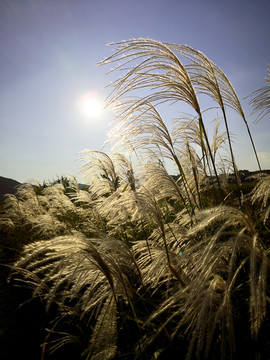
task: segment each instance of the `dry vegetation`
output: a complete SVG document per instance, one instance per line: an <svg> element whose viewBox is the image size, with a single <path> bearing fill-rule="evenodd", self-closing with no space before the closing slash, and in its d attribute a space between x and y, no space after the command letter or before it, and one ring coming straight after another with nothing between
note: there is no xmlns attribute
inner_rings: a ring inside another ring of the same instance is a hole
<svg viewBox="0 0 270 360"><path fill-rule="evenodd" d="M48 313L47 332L41 352L42 359L61 358L61 350L73 343L74 359L182 359L237 359L241 356L247 359L269 359L270 344L265 334L269 328L269 257L270 177L260 172L260 177L247 184L242 184L235 161L228 108L234 110L246 127L249 140L260 169L260 165L253 140L240 102L231 84L222 71L202 53L189 47L140 39L118 43L113 55L100 64L116 64L116 70L122 72L122 76L112 83L112 92L108 99L108 106L113 106L117 112L116 124L109 138L114 153L109 155L99 151L89 151L82 154L82 172L88 180L89 188L81 189L75 180L62 179L58 184L37 186L23 185L15 196L7 196L1 221L2 244L20 251L9 278L12 283L21 283L31 288L33 298L38 297ZM184 103L190 107L190 115L178 116L172 124L164 120L159 109L165 102L179 106ZM211 130L199 101L205 95L219 108L221 120L216 120ZM251 103L261 116L269 113L269 84L268 88L253 93ZM177 176L170 176L167 163L173 164ZM235 174L232 183L228 181L229 173ZM222 122L224 131L219 131Z"/></svg>

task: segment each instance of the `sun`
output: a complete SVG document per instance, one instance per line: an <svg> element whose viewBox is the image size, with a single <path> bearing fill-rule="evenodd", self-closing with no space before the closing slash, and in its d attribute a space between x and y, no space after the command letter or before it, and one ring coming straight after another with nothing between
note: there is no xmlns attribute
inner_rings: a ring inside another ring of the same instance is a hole
<svg viewBox="0 0 270 360"><path fill-rule="evenodd" d="M104 110L103 106L104 106L101 100L98 95L95 91L93 91L87 93L83 95L77 100L77 104L79 108L81 113L87 118L90 119L94 119L100 117Z"/></svg>
<svg viewBox="0 0 270 360"><path fill-rule="evenodd" d="M85 101L82 105L82 110L85 115L90 118L95 118L99 117L102 113L103 110L100 101L97 99L93 98Z"/></svg>

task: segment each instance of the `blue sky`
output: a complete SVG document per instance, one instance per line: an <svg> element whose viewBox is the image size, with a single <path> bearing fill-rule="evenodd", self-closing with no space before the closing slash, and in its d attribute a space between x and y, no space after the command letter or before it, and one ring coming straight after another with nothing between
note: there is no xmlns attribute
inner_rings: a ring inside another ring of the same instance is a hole
<svg viewBox="0 0 270 360"><path fill-rule="evenodd" d="M225 72L236 90L244 108L264 168L270 168L270 125L269 118L264 118L259 124L254 125L255 116L250 116L251 110L245 97L255 90L265 85L265 78L267 74L267 65L270 61L270 0L229 0L225 1L207 0L77 0L44 1L40 0L1 0L0 9L0 175L12 178L22 182L35 178L39 181L52 180L62 175L77 175L81 164L76 160L80 151L86 148L99 150L105 142L113 115L109 110L96 119L87 119L78 107L77 100L86 93L94 92L103 100L109 91L104 87L113 79L105 74L109 69L105 67L98 67L96 63L112 53L112 48L105 44L133 38L144 37L162 41L189 45L203 52ZM230 126L234 134L236 155L239 168L252 170L256 167L244 127L236 115L232 115Z"/></svg>

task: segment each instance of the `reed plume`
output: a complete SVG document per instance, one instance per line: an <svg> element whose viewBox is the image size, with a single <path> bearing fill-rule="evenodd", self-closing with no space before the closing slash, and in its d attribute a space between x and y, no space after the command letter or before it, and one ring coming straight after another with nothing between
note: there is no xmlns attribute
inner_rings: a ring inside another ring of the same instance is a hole
<svg viewBox="0 0 270 360"><path fill-rule="evenodd" d="M250 104L253 108L253 110L252 114L257 113L259 113L257 117L256 122L260 121L263 118L270 112L270 67L268 64L267 75L267 76L265 80L267 84L263 87L253 92L250 96L251 97Z"/></svg>

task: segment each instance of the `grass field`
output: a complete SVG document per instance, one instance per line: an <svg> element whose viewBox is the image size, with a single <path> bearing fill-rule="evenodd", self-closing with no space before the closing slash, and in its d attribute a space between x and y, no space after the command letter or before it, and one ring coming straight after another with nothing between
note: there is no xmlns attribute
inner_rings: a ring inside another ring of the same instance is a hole
<svg viewBox="0 0 270 360"><path fill-rule="evenodd" d="M269 250L270 180L269 171L262 171L251 133L241 104L230 82L222 71L202 53L187 46L161 43L153 40L137 39L115 44L117 50L100 65L114 64L121 76L111 84L112 91L107 104L116 110L116 124L108 139L113 149L110 154L94 150L81 153L82 171L90 186L83 190L75 179L63 178L52 184L22 185L16 195L7 196L3 206L0 227L3 251L9 258L8 265L12 265L6 292L26 303L20 309L21 319L15 319L13 324L20 324L16 334L23 332L25 323L30 335L24 334L18 341L22 350L27 352L27 342L43 344L38 349L34 346L35 356L41 359L122 359L239 359L268 359L270 355L269 330ZM253 150L258 167L257 173L240 172L235 161L234 146L231 136L229 113L232 109L245 124L247 140ZM269 113L269 76L266 87L251 94L251 105L261 118ZM173 103L181 108L181 103L190 108L190 114L178 117L170 124L162 118L158 107ZM219 109L219 119L209 122L200 100L206 97ZM172 176L168 170L168 163L173 164L176 176Z"/></svg>

